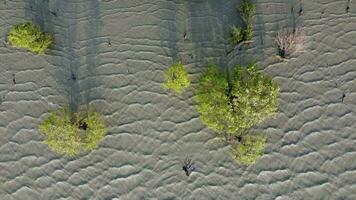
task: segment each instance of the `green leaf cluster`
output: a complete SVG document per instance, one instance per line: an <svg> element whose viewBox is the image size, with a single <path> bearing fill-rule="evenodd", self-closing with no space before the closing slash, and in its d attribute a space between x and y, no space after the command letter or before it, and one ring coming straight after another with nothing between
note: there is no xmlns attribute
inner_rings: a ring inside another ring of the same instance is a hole
<svg viewBox="0 0 356 200"><path fill-rule="evenodd" d="M164 71L164 76L165 80L164 84L163 84L166 89L170 89L178 93L182 93L186 88L190 86L190 81L187 70L185 68L182 64L181 62L175 62L165 73Z"/></svg>
<svg viewBox="0 0 356 200"><path fill-rule="evenodd" d="M52 38L50 34L48 33L41 32L40 29L31 22L24 22L26 23L21 23L17 25L13 26L8 35L8 39L11 44L15 47L20 48L24 48L36 53L42 54L50 45L52 42Z"/></svg>
<svg viewBox="0 0 356 200"><path fill-rule="evenodd" d="M230 91L228 92L230 109L234 118L234 124L230 127L234 127L231 130L238 132L249 128L256 124L261 122L272 115L277 109L277 100L279 92L279 88L277 84L273 83L270 77L266 76L263 72L258 70L258 65L254 63L249 65L245 67L237 65L233 73L233 77L231 79L230 87Z"/></svg>
<svg viewBox="0 0 356 200"><path fill-rule="evenodd" d="M237 9L239 12L242 18L246 24L246 25L253 24L253 17L255 16L256 12L256 5L253 3L246 0L245 1L241 3L239 7L237 7Z"/></svg>
<svg viewBox="0 0 356 200"><path fill-rule="evenodd" d="M201 78L196 90L196 106L199 113L201 121L208 127L216 132L219 136L224 137L229 144L235 144L237 140L241 140L243 134L246 130L268 118L277 110L277 100L279 92L279 87L267 76L263 72L258 70L258 65L253 63L245 67L237 65L230 74L224 72L220 70L215 66L209 66L207 71Z"/></svg>
<svg viewBox="0 0 356 200"><path fill-rule="evenodd" d="M252 25L248 25L244 30L243 34L244 32L244 41L252 40L253 38L253 29Z"/></svg>
<svg viewBox="0 0 356 200"><path fill-rule="evenodd" d="M230 42L233 44L237 44L241 43L244 39L245 36L243 35L245 34L243 29L240 27L233 25L235 26L232 26L230 33Z"/></svg>
<svg viewBox="0 0 356 200"><path fill-rule="evenodd" d="M96 148L99 142L103 140L106 131L106 127L104 122L100 114L96 112L90 110L86 110L75 113L71 113L68 108L63 108L56 111L51 112L49 116L45 119L39 127L39 131L46 136L46 143L48 144L49 148L58 153L71 156L74 156L81 153L85 151L92 150Z"/></svg>
<svg viewBox="0 0 356 200"><path fill-rule="evenodd" d="M242 2L237 9L241 16L244 22L244 24L243 28L239 27L233 26L230 33L230 39L231 43L236 45L244 41L252 40L253 38L253 17L255 16L256 12L256 5L251 2L246 0L247 1Z"/></svg>
<svg viewBox="0 0 356 200"><path fill-rule="evenodd" d="M215 66L209 66L207 71L201 78L197 87L196 94L197 109L201 116L201 121L214 131L240 135L245 130L271 116L277 110L277 99L279 91L279 87L267 76L258 70L258 64L250 64L249 66L245 67L237 65L233 71L230 78Z"/></svg>
<svg viewBox="0 0 356 200"><path fill-rule="evenodd" d="M243 137L242 141L233 145L231 145L229 152L229 156L234 160L239 163L245 164L246 165L250 165L254 163L259 158L263 155L264 148L266 140L265 136L263 135L248 135L244 137Z"/></svg>
<svg viewBox="0 0 356 200"><path fill-rule="evenodd" d="M225 94L229 84L227 78L226 74L213 65L209 65L206 73L202 76L196 89L196 97L197 109L200 114L201 121L211 129L215 131L219 134L229 127L230 119L232 118L229 106L229 97Z"/></svg>

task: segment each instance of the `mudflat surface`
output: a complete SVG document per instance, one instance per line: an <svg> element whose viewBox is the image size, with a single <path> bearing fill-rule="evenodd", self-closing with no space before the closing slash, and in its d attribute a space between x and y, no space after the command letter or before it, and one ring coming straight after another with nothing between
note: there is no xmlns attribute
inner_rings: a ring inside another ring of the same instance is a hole
<svg viewBox="0 0 356 200"><path fill-rule="evenodd" d="M234 8L239 1L224 0L6 0L0 0L0 200L93 199L259 199L356 199L356 24L356 2L344 0L256 0L257 10L255 21L255 43L248 47L232 50L227 41L229 26L241 22ZM180 97L162 89L163 73L174 60L182 60L195 84L208 63L215 63L224 68L255 61L281 86L278 115L255 128L268 134L265 155L256 164L248 168L236 165L225 155L226 147L214 139L214 134L203 126L195 109L192 88ZM43 142L43 137L35 130L47 112L68 104L74 106L89 104L105 115L109 130L99 149L76 158L66 158L52 153ZM6 45L6 35L12 25L25 20L32 20L47 32L54 33L55 43L47 55L35 55ZM306 34L306 51L294 55L290 62L278 63L273 38L280 27L302 27ZM187 177L181 168L181 163L187 155L194 160L197 170Z"/></svg>

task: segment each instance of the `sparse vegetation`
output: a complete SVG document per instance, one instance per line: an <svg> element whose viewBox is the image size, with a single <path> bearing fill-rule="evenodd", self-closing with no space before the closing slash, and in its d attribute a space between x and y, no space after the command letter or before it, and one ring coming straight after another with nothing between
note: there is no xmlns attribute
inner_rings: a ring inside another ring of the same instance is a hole
<svg viewBox="0 0 356 200"><path fill-rule="evenodd" d="M283 59L284 59L288 56L294 52L302 51L304 47L304 35L301 29L295 29L287 28L280 30L277 34L275 40L278 50L278 55Z"/></svg>
<svg viewBox="0 0 356 200"><path fill-rule="evenodd" d="M164 86L166 89L170 89L178 93L182 93L190 84L190 82L187 70L184 67L181 62L177 62L173 64L164 74L165 79Z"/></svg>
<svg viewBox="0 0 356 200"><path fill-rule="evenodd" d="M263 135L247 135L240 140L242 141L237 142L237 143L230 146L229 154L231 158L235 160L236 162L241 163L246 165L250 165L254 163L259 158L263 155L264 148L266 140L265 136Z"/></svg>
<svg viewBox="0 0 356 200"><path fill-rule="evenodd" d="M100 114L96 112L89 110L85 110L75 113L71 113L68 108L63 108L56 111L51 112L49 116L45 119L39 127L39 131L47 138L45 140L50 149L60 154L72 156L78 155L82 152L95 149L100 141L102 141L104 137L106 131L106 127L102 118Z"/></svg>
<svg viewBox="0 0 356 200"><path fill-rule="evenodd" d="M236 144L236 141L241 139L243 133L254 125L261 122L272 115L277 109L277 99L279 92L279 87L267 76L258 70L257 64L251 64L246 67L237 65L231 74L224 73L215 66L209 66L207 71L201 78L196 90L196 97L197 109L200 114L201 121L211 129L217 132L218 136L223 137L228 144L232 145Z"/></svg>
<svg viewBox="0 0 356 200"><path fill-rule="evenodd" d="M249 41L253 39L253 19L256 13L256 5L249 1L245 0L245 1L241 3L239 7L237 7L237 9L240 14L242 18L244 23L243 28L239 27L233 26L230 33L230 41L234 44L236 45L240 43Z"/></svg>
<svg viewBox="0 0 356 200"><path fill-rule="evenodd" d="M52 38L50 34L39 31L41 30L31 22L25 22L14 26L10 31L8 37L9 42L15 47L20 48L24 48L36 53L42 54L50 45L52 42Z"/></svg>

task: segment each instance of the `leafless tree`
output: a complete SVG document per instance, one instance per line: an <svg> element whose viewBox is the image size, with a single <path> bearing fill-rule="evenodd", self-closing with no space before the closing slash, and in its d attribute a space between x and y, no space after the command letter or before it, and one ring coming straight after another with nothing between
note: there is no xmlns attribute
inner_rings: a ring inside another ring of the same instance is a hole
<svg viewBox="0 0 356 200"><path fill-rule="evenodd" d="M279 31L275 39L278 49L278 53L280 57L280 58L284 59L288 56L294 52L298 52L303 51L304 47L304 36L303 32L300 28L294 29L288 28L284 28Z"/></svg>
<svg viewBox="0 0 356 200"><path fill-rule="evenodd" d="M192 158L191 160L188 156L183 162L183 164L182 168L185 172L188 177L195 169L194 163L192 162Z"/></svg>

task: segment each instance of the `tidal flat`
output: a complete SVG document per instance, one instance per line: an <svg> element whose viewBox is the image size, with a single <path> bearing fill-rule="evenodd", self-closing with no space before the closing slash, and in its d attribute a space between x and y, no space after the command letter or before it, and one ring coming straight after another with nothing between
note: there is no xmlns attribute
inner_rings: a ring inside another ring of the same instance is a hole
<svg viewBox="0 0 356 200"><path fill-rule="evenodd" d="M256 0L253 43L235 48L230 45L228 39L231 26L242 22L235 9L240 0L0 0L0 200L105 199L200 199L204 200L237 199L281 200L328 199L356 199L356 2L352 0ZM216 139L215 134L201 123L195 105L193 88L210 62L225 69L239 64L244 65L255 61L281 87L276 116L253 128L265 133L267 141L263 156L253 165L247 167L237 164L226 155L227 146ZM105 137L97 149L74 158L59 155L49 150L37 128L49 111L69 104L74 105L89 104L104 116L108 129ZM13 24L31 20L45 31L53 34L54 42L46 55L38 55L11 47L7 40L7 34ZM275 57L278 53L274 39L279 30L285 27L302 28L305 34L305 51L293 54L288 61L282 62ZM179 60L184 64L191 78L192 87L179 96L162 88L163 73L173 62ZM188 156L194 163L194 171L188 177L182 169L182 164Z"/></svg>

